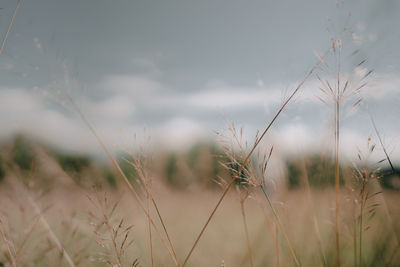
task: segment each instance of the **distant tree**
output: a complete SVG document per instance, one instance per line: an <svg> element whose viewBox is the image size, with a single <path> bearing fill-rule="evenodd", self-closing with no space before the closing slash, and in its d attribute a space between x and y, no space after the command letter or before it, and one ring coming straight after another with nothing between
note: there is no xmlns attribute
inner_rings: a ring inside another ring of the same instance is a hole
<svg viewBox="0 0 400 267"><path fill-rule="evenodd" d="M34 154L30 143L25 137L21 135L17 135L14 140L14 142L12 152L14 162L18 165L20 169L25 170L29 170L34 160Z"/></svg>
<svg viewBox="0 0 400 267"><path fill-rule="evenodd" d="M381 175L380 182L383 187L388 189L399 190L400 190L400 168L394 168L394 171L390 168L386 169L381 170Z"/></svg>
<svg viewBox="0 0 400 267"><path fill-rule="evenodd" d="M2 157L0 155L0 180L2 180L5 176L5 171L4 169Z"/></svg>

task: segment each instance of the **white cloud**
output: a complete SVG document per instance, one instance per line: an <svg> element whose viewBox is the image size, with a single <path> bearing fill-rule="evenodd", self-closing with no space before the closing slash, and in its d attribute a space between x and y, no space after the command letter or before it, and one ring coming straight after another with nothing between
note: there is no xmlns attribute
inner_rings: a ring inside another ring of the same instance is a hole
<svg viewBox="0 0 400 267"><path fill-rule="evenodd" d="M117 122L122 123L126 122L131 119L134 114L135 108L133 101L129 98L125 97L122 95L116 95L102 101L98 102L89 102L87 109L90 113L92 117L94 117L103 122L108 122L113 123Z"/></svg>
<svg viewBox="0 0 400 267"><path fill-rule="evenodd" d="M40 99L29 91L24 90L19 88L0 88L0 114L17 114L34 111L41 107L41 103Z"/></svg>
<svg viewBox="0 0 400 267"><path fill-rule="evenodd" d="M214 111L222 109L229 111L235 111L238 109L246 109L263 108L267 111L274 105L282 103L282 92L272 87L261 89L257 87L238 87L223 85L219 86L186 92L172 92L168 90L161 91L156 94L148 96L148 104L147 108L152 109L196 109L204 111Z"/></svg>
<svg viewBox="0 0 400 267"><path fill-rule="evenodd" d="M202 111L215 112L221 108L229 112L238 110L249 109L248 116L252 116L251 112L254 107L264 107L266 110L281 103L284 96L281 89L286 88L278 85L264 85L265 88L256 87L236 87L220 81L209 84L202 90L183 92L175 92L156 81L150 79L133 76L111 76L106 78L101 86L111 89L109 96L100 100L86 99L83 109L100 134L108 145L118 144L121 139L120 128L125 128L130 133L141 130L144 126L134 122L136 117L146 116L154 137L171 147L181 147L195 142L199 139L210 136L212 130L210 125L215 125L215 121L201 115ZM60 147L80 151L99 151L99 146L84 125L77 116L53 108L45 104L44 98L33 91L15 88L0 88L0 119L1 137L9 136L18 131L24 131L42 140ZM326 143L326 134L314 130L316 123L307 118L300 107L293 116L300 118L291 120L289 125L286 117L279 118L280 128L274 128L275 139L283 151L298 151L311 148L319 149L322 143ZM400 78L394 75L375 75L375 87L367 97L368 103L384 103L400 92ZM342 149L345 154L354 155L354 147L367 138L363 133L353 130L343 129L342 136ZM311 79L299 93L298 102L306 102L308 113L317 101L319 81ZM167 110L164 123L155 123L151 116L154 109L162 109ZM294 83L287 87L288 95L298 85ZM195 117L187 113L188 109L196 108ZM246 129L254 129L255 125L244 125Z"/></svg>
<svg viewBox="0 0 400 267"><path fill-rule="evenodd" d="M277 143L277 145L281 148L283 152L291 154L294 153L313 151L313 148L317 148L317 143L318 141L316 137L315 132L308 128L307 125L300 123L296 123L292 124L288 124L282 127L281 129L274 131L274 138Z"/></svg>
<svg viewBox="0 0 400 267"><path fill-rule="evenodd" d="M275 102L279 102L276 96L276 91L272 91L249 88L241 88L243 89L233 88L229 89L222 88L224 89L216 89L206 90L196 93L187 96L184 100L188 105L193 106L200 108L210 109L215 108L237 108L254 107L268 105Z"/></svg>
<svg viewBox="0 0 400 267"><path fill-rule="evenodd" d="M181 149L189 146L197 142L206 136L206 132L205 127L196 121L192 119L183 117L175 117L168 121L162 125L157 129L157 134L156 138L162 141L164 145L171 149Z"/></svg>

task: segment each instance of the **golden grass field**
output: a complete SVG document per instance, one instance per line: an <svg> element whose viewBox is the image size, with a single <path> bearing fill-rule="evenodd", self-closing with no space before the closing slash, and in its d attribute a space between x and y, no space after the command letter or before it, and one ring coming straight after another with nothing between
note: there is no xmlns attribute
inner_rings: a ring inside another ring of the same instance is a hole
<svg viewBox="0 0 400 267"><path fill-rule="evenodd" d="M363 102L362 91L366 89L373 72L359 49L344 51L344 41L355 37L347 27L337 36L331 37L326 53L317 54L316 62L299 82L284 95L282 101L253 142L247 142L233 123L228 126L228 133L217 133L220 145L202 146L188 153L156 155L154 159L136 151L115 156L71 96L55 87L55 95L48 94L51 99L72 109L87 127L107 155L107 163L96 163L87 157L79 155L64 155L44 146L31 144L20 136L0 149L0 267L7 266L135 266L229 266L358 266L400 266L400 201L399 186L383 186L384 173L380 171L381 164L390 165L392 175L396 172L371 114L369 114L376 140L367 139L367 156L356 151L359 161L350 163L345 161L340 153L342 121L346 116L345 111L354 112ZM331 156L313 155L299 155L295 161L282 163L283 167L269 162L280 150L273 145L260 145L281 115L295 100L307 80L312 77L320 83L317 97L331 112ZM369 156L378 146L384 157L378 164L371 162ZM0 48L1 54L21 0L18 1ZM350 68L342 61L348 56L353 64ZM392 181L399 182L399 176ZM361 67L363 71L354 71Z"/></svg>
<svg viewBox="0 0 400 267"><path fill-rule="evenodd" d="M153 266L175 266L174 262L152 227L151 234L152 245L150 250L149 224L145 214L124 184L120 180L116 189L104 183L93 187L89 185L80 186L68 179L68 175L53 162L43 163L33 171L12 171L3 179L0 187L1 219L1 232L2 236L0 260L4 266L82 266L132 266L151 266L153 261ZM204 233L186 266L296 266L285 239L269 206L260 192L237 185L243 189L230 191ZM273 205L302 266L325 266L334 266L335 192L332 187L314 188L301 187L289 190L285 182L270 187L269 194ZM154 178L152 192L169 233L180 265L221 194L221 188L212 189L190 188L186 190L176 189ZM400 195L394 190L385 190L374 198L373 204L379 204L372 219L364 223L364 227L371 227L363 233L363 249L362 256L363 266L398 266L400 259L398 255L399 207ZM355 202L357 198L348 187L343 186L340 192L340 242L342 266L358 266L358 251L354 250L354 236L358 241L357 226L360 206ZM153 208L150 204L150 213L158 228L162 229ZM41 181L45 171L51 172L53 181ZM243 202L247 227L244 227L241 205L241 198ZM121 230L113 239L113 232L119 226ZM141 197L147 208L146 196L141 192ZM371 185L371 193L375 190L378 184ZM245 228L248 232L249 244L246 240ZM123 242L127 250L120 251ZM68 262L66 255L71 259L72 263Z"/></svg>

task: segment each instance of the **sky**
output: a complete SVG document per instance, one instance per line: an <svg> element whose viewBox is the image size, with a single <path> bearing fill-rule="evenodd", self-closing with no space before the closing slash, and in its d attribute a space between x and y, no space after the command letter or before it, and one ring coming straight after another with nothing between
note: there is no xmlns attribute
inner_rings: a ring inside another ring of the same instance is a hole
<svg viewBox="0 0 400 267"><path fill-rule="evenodd" d="M315 74L333 82L338 59L332 53L332 40L340 39L342 46L340 61L342 78L352 80L354 85L369 82L358 95L347 99L343 106L341 121L341 151L352 159L357 153L357 147L366 148L368 136L378 143L368 113L372 114L390 155L400 161L399 133L400 67L400 2L395 0L341 0L278 1L256 0L166 0L162 1L148 0L79 0L38 0L34 1L22 1L0 58L0 139L8 140L17 133L23 133L37 140L68 151L98 155L102 149L69 103L64 101L66 96L71 96L108 146L116 149L132 141L133 133L142 133L145 127L154 145L172 149L182 149L200 141L217 139L213 131L224 131L230 121L244 128L245 136L250 140L268 124L283 102L316 63L321 55L328 66L310 76L294 99L280 116L266 139L287 154L315 150L332 144L332 105L318 100L325 96L319 89L322 85ZM0 4L0 33L3 38L17 1L3 0ZM361 98L363 103L356 109L351 106ZM377 158L382 157L382 151L376 151ZM365 64L356 66L366 58ZM362 79L372 69L372 74Z"/></svg>

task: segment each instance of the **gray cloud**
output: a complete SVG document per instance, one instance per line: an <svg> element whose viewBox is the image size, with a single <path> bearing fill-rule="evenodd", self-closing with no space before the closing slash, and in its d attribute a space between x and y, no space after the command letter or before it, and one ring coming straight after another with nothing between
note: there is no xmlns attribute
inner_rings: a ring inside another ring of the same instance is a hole
<svg viewBox="0 0 400 267"><path fill-rule="evenodd" d="M351 73L360 60L368 57L367 67L376 73L363 96L391 146L396 146L399 129L398 117L400 58L398 47L400 36L398 31L400 6L398 1L341 1L338 8L335 1L230 1L226 0L182 1L178 0L158 1L62 1L39 0L23 2L0 60L0 115L1 136L6 137L17 131L26 131L51 143L69 149L97 153L96 143L76 116L31 89L37 88L50 94L56 90L73 94L85 113L111 146L121 139L121 127L130 132L138 131L147 125L156 137L175 146L209 136L212 130L223 128L224 120L234 120L253 133L265 125L285 97L317 59L313 53L323 53L330 46L331 39L346 25L349 29L343 40L346 50L343 54L343 75L354 76L361 75L367 69L358 68L356 72ZM277 141L287 150L313 146L311 142L326 137L323 132L329 125L330 111L317 100L319 81L313 77L306 85L295 101L282 115L274 130L282 141ZM343 123L345 148L350 152L351 145L371 133L368 118L363 112L346 113ZM7 25L16 1L5 0L0 13L0 25ZM350 55L356 48L361 50L355 57Z"/></svg>

